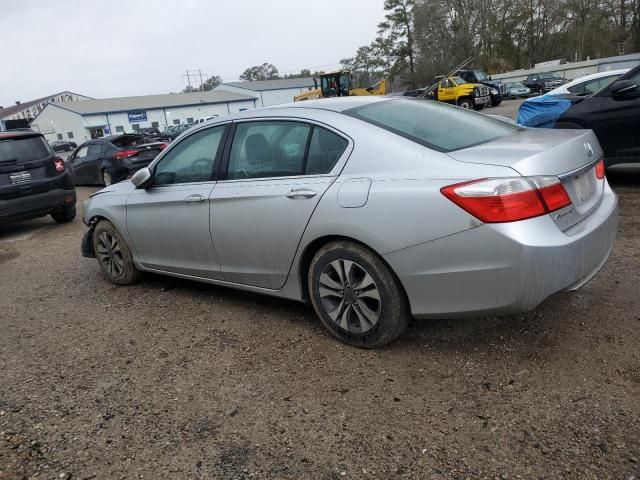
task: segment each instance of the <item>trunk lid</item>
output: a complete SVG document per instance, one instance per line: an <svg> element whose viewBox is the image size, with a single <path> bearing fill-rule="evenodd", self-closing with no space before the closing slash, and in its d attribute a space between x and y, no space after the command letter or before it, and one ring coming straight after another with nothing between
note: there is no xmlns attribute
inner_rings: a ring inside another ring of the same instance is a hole
<svg viewBox="0 0 640 480"><path fill-rule="evenodd" d="M449 153L451 157L462 162L496 165L510 168L524 176L557 176L561 181L573 204L551 215L561 230L566 230L590 214L599 203L603 195L604 181L596 178L595 165L603 157L603 152L594 133L589 130L524 129L516 134L505 136L484 144Z"/></svg>

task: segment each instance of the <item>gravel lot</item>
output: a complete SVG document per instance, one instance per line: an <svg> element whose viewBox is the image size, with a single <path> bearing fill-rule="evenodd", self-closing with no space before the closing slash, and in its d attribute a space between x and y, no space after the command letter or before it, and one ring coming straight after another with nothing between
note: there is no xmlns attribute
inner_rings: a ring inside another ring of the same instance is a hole
<svg viewBox="0 0 640 480"><path fill-rule="evenodd" d="M60 227L47 218L0 229L0 478L81 479L183 478L258 479L518 479L640 479L640 251L640 175L628 173L612 178L621 203L618 240L611 258L597 277L578 292L558 294L533 312L519 316L450 321L414 321L400 340L376 352L345 347L327 334L308 306L256 295L152 275L138 286L117 288L102 279L96 262L79 255L79 241L85 229L80 220ZM84 199L92 189L78 188Z"/></svg>

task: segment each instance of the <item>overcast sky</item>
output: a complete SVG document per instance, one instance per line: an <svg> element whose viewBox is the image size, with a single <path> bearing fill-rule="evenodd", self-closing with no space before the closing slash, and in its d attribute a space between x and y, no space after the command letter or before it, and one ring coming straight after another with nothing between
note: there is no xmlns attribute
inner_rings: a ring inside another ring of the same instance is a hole
<svg viewBox="0 0 640 480"><path fill-rule="evenodd" d="M274 63L282 74L302 69L324 69L336 66L341 58L352 56L357 48L372 41L384 15L383 0L345 0L337 2L322 2L298 0L108 0L98 1L76 0L0 0L0 29L5 47L2 51L2 73L0 77L0 105L7 106L66 90L98 98L163 93L182 90L186 84L185 69L200 69L210 75L218 75L227 81L236 80L245 68L266 62Z"/></svg>

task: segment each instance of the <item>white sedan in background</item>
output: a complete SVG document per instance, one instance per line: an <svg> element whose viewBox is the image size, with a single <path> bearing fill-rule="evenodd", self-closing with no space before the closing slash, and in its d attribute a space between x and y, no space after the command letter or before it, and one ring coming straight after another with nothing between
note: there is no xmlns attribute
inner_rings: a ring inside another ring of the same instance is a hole
<svg viewBox="0 0 640 480"><path fill-rule="evenodd" d="M545 94L548 95L560 95L564 94L585 95L590 95L596 93L610 84L623 74L627 72L630 69L619 69L583 76L563 85L562 85Z"/></svg>

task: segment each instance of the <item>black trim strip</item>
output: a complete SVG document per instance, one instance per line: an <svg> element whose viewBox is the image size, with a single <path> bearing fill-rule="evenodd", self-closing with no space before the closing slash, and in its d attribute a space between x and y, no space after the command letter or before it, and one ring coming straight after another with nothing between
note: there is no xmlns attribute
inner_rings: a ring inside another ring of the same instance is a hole
<svg viewBox="0 0 640 480"><path fill-rule="evenodd" d="M306 144L305 148L303 161L301 169L301 175L306 175L306 170L308 158L309 151L312 138L316 127L312 124L306 124L310 127Z"/></svg>

